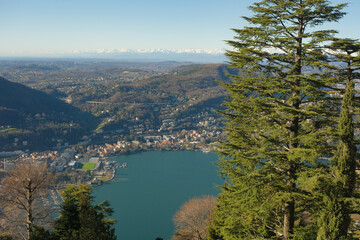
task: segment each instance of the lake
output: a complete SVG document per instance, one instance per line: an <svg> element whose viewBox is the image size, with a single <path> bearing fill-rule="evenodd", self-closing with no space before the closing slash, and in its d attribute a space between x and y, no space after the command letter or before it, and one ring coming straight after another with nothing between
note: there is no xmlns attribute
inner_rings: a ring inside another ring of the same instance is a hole
<svg viewBox="0 0 360 240"><path fill-rule="evenodd" d="M119 240L155 240L158 236L165 240L170 239L174 232L174 227L172 221L173 216L183 203L196 196L209 195L217 195L219 192L215 185L221 185L223 181L218 177L217 168L214 164L218 159L218 155L214 153L207 153L192 151L170 151L166 152L155 151L121 156L111 159L121 163L127 163L127 168L118 168L115 179L111 182L95 188L93 192L97 202L108 200L115 212L112 218L116 219L117 223L115 226L117 236Z"/></svg>

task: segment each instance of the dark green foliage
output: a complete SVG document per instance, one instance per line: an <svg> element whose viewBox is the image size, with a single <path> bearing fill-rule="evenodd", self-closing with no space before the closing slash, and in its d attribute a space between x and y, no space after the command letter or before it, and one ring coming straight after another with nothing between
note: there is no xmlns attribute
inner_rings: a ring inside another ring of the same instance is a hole
<svg viewBox="0 0 360 240"><path fill-rule="evenodd" d="M81 185L77 187L69 186L65 191L63 197L64 197L64 201L62 205L60 215L55 224L55 234L62 240L69 240L73 239L86 240L90 239L95 240L116 240L115 231L112 227L116 222L112 219L107 218L112 215L113 211L107 202L103 202L95 206L92 205L93 199L91 195L91 189L85 185Z"/></svg>
<svg viewBox="0 0 360 240"><path fill-rule="evenodd" d="M221 210L220 205L215 206L218 208L217 211L213 211L212 216L212 220L209 225L207 229L207 240L224 240L224 239L221 234L220 230L220 226L223 226L224 222L222 221L223 219L224 214L223 213ZM217 201L221 203L223 202L218 199L222 196L220 194Z"/></svg>
<svg viewBox="0 0 360 240"><path fill-rule="evenodd" d="M341 193L337 190L339 190L339 186L337 186L328 184L327 186L328 188L323 197L323 202L318 222L319 228L317 235L317 240L333 240L348 239L348 231L350 223L350 219L349 204L345 202L342 198Z"/></svg>
<svg viewBox="0 0 360 240"><path fill-rule="evenodd" d="M78 203L75 197L74 193L76 189L69 186L63 193L63 201L61 205L60 215L56 221L55 226L56 231L54 232L62 239L75 240L79 238L80 221L79 216Z"/></svg>
<svg viewBox="0 0 360 240"><path fill-rule="evenodd" d="M222 188L222 192L219 198L219 205L215 213L216 219L216 231L225 239L305 239L314 239L316 230L310 216L314 208L313 181L307 176L314 176L319 164L318 159L333 150L328 138L334 132L336 108L331 102L325 89L339 81L322 71L327 65L326 56L323 51L326 41L332 38L335 31L329 30L313 30L314 26L340 19L345 14L340 10L347 4L333 5L328 0L262 0L253 4L250 8L255 14L251 17L245 17L250 26L235 30L236 36L233 41L227 41L234 49L226 53L231 59L231 66L242 70L243 76L232 75L233 83L221 83L229 94L229 101L223 104L228 109L222 112L228 120L226 128L228 132L227 141L222 143L219 151L224 157L220 164L221 172L229 184ZM314 71L308 73L309 68Z"/></svg>
<svg viewBox="0 0 360 240"><path fill-rule="evenodd" d="M322 208L318 224L319 224L318 240L327 240L348 239L349 228L351 220L350 216L353 207L351 203L354 199L354 192L356 184L356 145L357 141L354 135L354 127L355 123L353 120L355 113L356 106L355 99L355 85L354 80L357 76L357 72L360 68L360 57L355 55L359 53L360 45L357 41L349 39L336 39L330 47L334 52L335 61L346 63L345 68L338 68L338 77L343 80L346 85L343 97L338 127L339 143L333 159L329 177L324 191Z"/></svg>
<svg viewBox="0 0 360 240"><path fill-rule="evenodd" d="M59 240L55 235L48 230L41 226L34 226L32 231L30 235L30 240Z"/></svg>
<svg viewBox="0 0 360 240"><path fill-rule="evenodd" d="M352 54L360 54L360 43L356 41L348 39L342 39L334 42L332 48L342 52L342 54L336 54L337 59L347 64L345 71L340 70L340 77L345 80L346 87L343 98L338 130L339 132L340 142L333 160L333 170L336 177L336 180L340 182L344 196L345 197L352 197L356 183L356 140L354 136L354 125L353 118L355 115L356 104L355 103L355 84L354 80L357 76L357 72L360 68L360 57Z"/></svg>

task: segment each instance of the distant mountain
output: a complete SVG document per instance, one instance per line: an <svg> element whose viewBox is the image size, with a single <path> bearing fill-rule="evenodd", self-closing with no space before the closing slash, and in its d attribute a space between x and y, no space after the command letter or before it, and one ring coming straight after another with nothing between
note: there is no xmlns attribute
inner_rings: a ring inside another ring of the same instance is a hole
<svg viewBox="0 0 360 240"><path fill-rule="evenodd" d="M8 81L4 78L0 77L0 151L15 148L25 149L28 148L41 148L50 147L62 142L67 142L71 143L79 140L96 121L95 117L88 113L85 113L74 107L64 102L41 91L35 90L20 84ZM21 142L20 147L18 142Z"/></svg>
<svg viewBox="0 0 360 240"><path fill-rule="evenodd" d="M223 63L227 60L224 54L225 51L217 49L215 50L191 49L139 49L135 50L121 49L105 50L87 51L74 51L70 53L54 54L54 57L67 57L80 58L111 59L131 61L151 61L155 62L164 61L176 61L198 63Z"/></svg>

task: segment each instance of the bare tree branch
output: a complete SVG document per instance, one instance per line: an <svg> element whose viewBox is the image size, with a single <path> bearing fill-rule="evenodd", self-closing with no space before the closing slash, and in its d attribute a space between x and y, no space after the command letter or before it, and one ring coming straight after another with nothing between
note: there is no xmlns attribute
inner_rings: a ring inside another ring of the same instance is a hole
<svg viewBox="0 0 360 240"><path fill-rule="evenodd" d="M202 240L206 239L207 235L207 228L211 217L211 213L214 208L216 204L216 198L212 196L205 196L201 198L194 198L185 203L175 215L173 218L173 221L176 228L176 232L172 240L186 240L190 239L195 240Z"/></svg>
<svg viewBox="0 0 360 240"><path fill-rule="evenodd" d="M26 226L26 233L27 237L23 239L29 239L30 234L35 221L45 219L50 213L49 209L41 204L41 194L47 195L49 188L53 179L47 170L46 163L23 162L16 165L14 169L8 172L8 176L4 178L1 182L0 197L0 201L3 207L4 214L8 220L15 217L16 221L9 221L19 223L18 227L24 229ZM15 209L19 210L17 214Z"/></svg>

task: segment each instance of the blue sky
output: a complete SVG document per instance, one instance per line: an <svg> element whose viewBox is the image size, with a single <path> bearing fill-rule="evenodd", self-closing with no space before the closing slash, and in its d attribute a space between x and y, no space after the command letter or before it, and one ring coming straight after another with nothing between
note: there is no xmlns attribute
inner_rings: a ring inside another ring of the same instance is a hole
<svg viewBox="0 0 360 240"><path fill-rule="evenodd" d="M246 22L239 17L251 14L247 7L255 0L0 0L0 56L35 56L50 53L70 52L75 50L82 51L93 51L99 49L191 49L221 49L227 47L223 40L231 40L234 34L230 29L243 27ZM334 28L340 32L342 37L360 38L360 31L358 26L360 22L360 0L348 0L350 6L345 10L349 14L338 23L332 23L326 27ZM334 0L334 3L342 3L346 0Z"/></svg>

